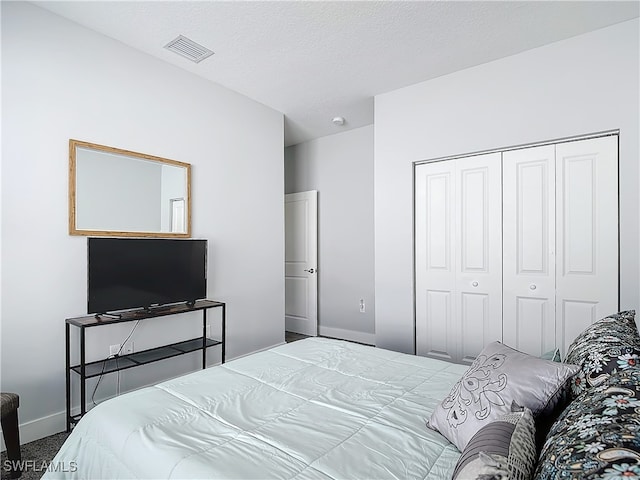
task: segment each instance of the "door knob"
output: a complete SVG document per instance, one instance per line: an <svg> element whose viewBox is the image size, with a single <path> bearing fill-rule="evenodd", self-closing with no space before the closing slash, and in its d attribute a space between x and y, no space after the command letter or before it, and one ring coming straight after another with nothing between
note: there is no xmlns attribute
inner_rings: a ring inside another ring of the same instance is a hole
<svg viewBox="0 0 640 480"><path fill-rule="evenodd" d="M478 283L479 282L476 281L472 282L472 286L475 287L479 286L478 285Z"/></svg>
<svg viewBox="0 0 640 480"><path fill-rule="evenodd" d="M315 269L313 268L307 270L306 268L304 271L309 273L312 274L315 272Z"/></svg>
<svg viewBox="0 0 640 480"><path fill-rule="evenodd" d="M535 284L531 284L529 288L531 289L529 290L536 290L537 286Z"/></svg>

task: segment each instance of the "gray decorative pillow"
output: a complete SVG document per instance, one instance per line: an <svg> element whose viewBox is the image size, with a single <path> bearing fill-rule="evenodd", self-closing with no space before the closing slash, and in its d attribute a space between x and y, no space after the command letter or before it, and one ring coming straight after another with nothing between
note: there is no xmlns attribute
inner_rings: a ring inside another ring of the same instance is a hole
<svg viewBox="0 0 640 480"><path fill-rule="evenodd" d="M452 480L529 480L533 472L536 460L535 430L533 416L530 410L513 404L511 413L506 414L482 427L471 439L462 454L455 468Z"/></svg>
<svg viewBox="0 0 640 480"><path fill-rule="evenodd" d="M449 394L434 411L428 423L429 427L438 431L461 451L480 428L504 414L509 412L512 401L530 409L535 417L550 413L561 397L569 378L579 372L577 366L543 360L513 349L499 342L493 342L481 352L467 371L454 386Z"/></svg>
<svg viewBox="0 0 640 480"><path fill-rule="evenodd" d="M640 364L640 337L635 321L635 310L629 310L610 315L597 321L582 332L569 346L565 362L580 366L580 370L572 382L571 389L574 398L583 392L606 382L611 374L633 368Z"/></svg>

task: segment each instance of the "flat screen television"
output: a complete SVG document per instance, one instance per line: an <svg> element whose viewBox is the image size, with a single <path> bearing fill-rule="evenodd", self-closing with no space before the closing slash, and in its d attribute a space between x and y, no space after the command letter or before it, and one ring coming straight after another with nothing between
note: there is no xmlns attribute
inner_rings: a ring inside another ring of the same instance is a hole
<svg viewBox="0 0 640 480"><path fill-rule="evenodd" d="M184 302L191 303L206 297L207 240L190 239L88 238L88 313L95 313L99 314L128 309L141 308L147 309L154 306Z"/></svg>

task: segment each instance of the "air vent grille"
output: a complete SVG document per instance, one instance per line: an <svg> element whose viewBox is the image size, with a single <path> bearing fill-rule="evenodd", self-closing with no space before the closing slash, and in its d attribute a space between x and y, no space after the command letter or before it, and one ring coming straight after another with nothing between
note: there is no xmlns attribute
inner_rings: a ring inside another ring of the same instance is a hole
<svg viewBox="0 0 640 480"><path fill-rule="evenodd" d="M165 48L178 54L196 63L198 63L210 56L214 54L214 52L210 50L182 35L179 35L178 37L167 44Z"/></svg>

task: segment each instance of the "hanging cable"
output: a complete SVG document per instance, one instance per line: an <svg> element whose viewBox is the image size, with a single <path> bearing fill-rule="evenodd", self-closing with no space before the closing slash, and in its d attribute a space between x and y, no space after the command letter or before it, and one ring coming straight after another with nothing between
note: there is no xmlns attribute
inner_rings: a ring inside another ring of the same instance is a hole
<svg viewBox="0 0 640 480"><path fill-rule="evenodd" d="M103 360L102 369L100 375L91 395L91 401L94 406L96 406L95 397L99 384L100 384L105 372L106 365L109 360L115 359L117 372L117 396L120 392L120 372L118 368L118 361L121 353L125 346L125 345L132 336L140 322L138 319L135 324L125 340L121 343L118 351L115 355L111 355Z"/></svg>

